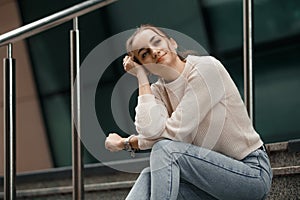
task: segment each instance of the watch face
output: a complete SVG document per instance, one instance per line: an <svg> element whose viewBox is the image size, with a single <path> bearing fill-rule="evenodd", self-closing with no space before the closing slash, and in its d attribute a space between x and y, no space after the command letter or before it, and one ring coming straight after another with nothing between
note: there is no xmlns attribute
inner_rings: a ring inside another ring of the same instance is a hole
<svg viewBox="0 0 300 200"><path fill-rule="evenodd" d="M134 150L130 144L130 140L133 136L134 138L134 135L133 135L129 136L129 137L125 139L124 144L124 149L127 151L132 152Z"/></svg>
<svg viewBox="0 0 300 200"><path fill-rule="evenodd" d="M131 151L132 150L131 146L129 142L129 141L128 137L125 141L125 142L124 146L126 151Z"/></svg>

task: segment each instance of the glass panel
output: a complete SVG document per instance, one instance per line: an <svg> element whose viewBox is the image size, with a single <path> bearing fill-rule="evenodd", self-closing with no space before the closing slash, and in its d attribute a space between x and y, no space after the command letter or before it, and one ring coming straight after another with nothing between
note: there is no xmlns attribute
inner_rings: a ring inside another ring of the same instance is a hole
<svg viewBox="0 0 300 200"><path fill-rule="evenodd" d="M107 7L83 16L79 18L81 55L82 61L94 47L114 34L148 23L167 28L176 30L190 36L201 44L214 56L220 59L230 73L243 96L242 43L243 39L242 26L242 0L188 0L168 0L164 1L158 0L149 1L131 0L130 4L126 1L119 1ZM296 122L300 117L300 97L297 92L300 86L299 79L299 59L297 54L300 50L299 46L295 45L300 34L300 0L295 0L254 0L254 37L255 44L254 58L255 80L255 120L256 128L266 142L281 141L296 138L296 133L300 131L300 124ZM35 76L40 96L47 128L55 162L57 166L71 165L71 154L70 103L69 95L70 91L69 46L69 33L71 26L71 22L30 38L28 42ZM124 72L119 58L104 74L99 85L95 99L99 122L105 131L120 131L113 119L110 108L111 92L117 80ZM19 1L24 23L26 24L40 18L73 5L79 1L69 1L37 0L27 1ZM129 108L133 118L136 101L133 96ZM84 162L90 162L94 161L92 157L88 155Z"/></svg>

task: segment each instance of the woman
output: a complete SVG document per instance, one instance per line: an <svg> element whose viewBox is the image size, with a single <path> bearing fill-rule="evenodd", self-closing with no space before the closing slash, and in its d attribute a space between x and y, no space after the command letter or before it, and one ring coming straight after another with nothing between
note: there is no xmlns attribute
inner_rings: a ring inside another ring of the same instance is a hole
<svg viewBox="0 0 300 200"><path fill-rule="evenodd" d="M139 89L138 103L136 109L135 125L139 135L123 138L114 132L108 135L105 144L107 149L113 151L139 149L148 149L152 148L150 158L150 167L143 170L126 199L142 200L191 199L232 199L237 200L244 199L264 199L270 190L272 175L270 164L261 139L253 127L237 88L221 63L213 57L207 56L195 56L191 55L184 57L177 53L177 43L160 29L150 25L142 25L127 41L128 54L123 61L124 69L137 78ZM155 83L150 85L148 78L149 73L157 75L160 79Z"/></svg>

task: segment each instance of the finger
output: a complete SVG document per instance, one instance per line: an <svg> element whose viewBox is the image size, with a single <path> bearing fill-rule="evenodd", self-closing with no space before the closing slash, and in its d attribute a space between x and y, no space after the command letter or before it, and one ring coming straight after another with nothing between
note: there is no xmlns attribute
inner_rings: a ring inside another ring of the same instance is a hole
<svg viewBox="0 0 300 200"><path fill-rule="evenodd" d="M123 62L124 69L125 67L128 68L129 64L129 60L128 59Z"/></svg>
<svg viewBox="0 0 300 200"><path fill-rule="evenodd" d="M110 147L107 149L111 152L116 152L115 148L111 147Z"/></svg>
<svg viewBox="0 0 300 200"><path fill-rule="evenodd" d="M125 63L126 62L128 62L129 61L131 57L127 56L124 58Z"/></svg>
<svg viewBox="0 0 300 200"><path fill-rule="evenodd" d="M105 144L105 148L109 150L109 145L107 140L106 138Z"/></svg>
<svg viewBox="0 0 300 200"><path fill-rule="evenodd" d="M123 65L124 67L127 60L127 56L123 58Z"/></svg>
<svg viewBox="0 0 300 200"><path fill-rule="evenodd" d="M106 149L110 151L110 152L114 152L114 148L110 146L106 146L108 147Z"/></svg>
<svg viewBox="0 0 300 200"><path fill-rule="evenodd" d="M124 67L124 68L127 72L131 67L129 63L129 61L125 61L125 63L123 63Z"/></svg>

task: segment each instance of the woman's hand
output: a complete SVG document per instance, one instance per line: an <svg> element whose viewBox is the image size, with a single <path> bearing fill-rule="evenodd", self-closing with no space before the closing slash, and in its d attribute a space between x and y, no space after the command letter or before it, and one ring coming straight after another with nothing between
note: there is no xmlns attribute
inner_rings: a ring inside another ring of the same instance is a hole
<svg viewBox="0 0 300 200"><path fill-rule="evenodd" d="M131 56L125 56L123 60L123 62L124 70L129 73L133 75L133 76L137 76L143 74L147 75L147 73L144 67L141 65L135 62Z"/></svg>
<svg viewBox="0 0 300 200"><path fill-rule="evenodd" d="M125 138L123 138L117 134L115 133L110 133L108 137L106 138L105 145L106 149L107 149L112 152L116 152L124 149L124 142Z"/></svg>

